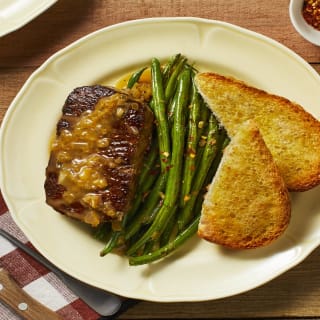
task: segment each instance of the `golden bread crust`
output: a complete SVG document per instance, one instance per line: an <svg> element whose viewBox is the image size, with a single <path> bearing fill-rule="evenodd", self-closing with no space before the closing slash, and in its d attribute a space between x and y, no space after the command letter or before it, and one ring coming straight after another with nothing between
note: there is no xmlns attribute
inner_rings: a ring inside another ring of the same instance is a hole
<svg viewBox="0 0 320 320"><path fill-rule="evenodd" d="M195 79L198 90L218 119L226 129L231 138L235 135L240 125L245 121L249 119L254 119L258 126L266 144L270 150L290 191L304 191L312 188L320 183L320 122L307 112L305 111L303 107L283 97L271 94L259 89L250 86L241 81L235 79L212 73L198 73Z"/></svg>
<svg viewBox="0 0 320 320"><path fill-rule="evenodd" d="M198 229L198 236L211 242L232 248L244 249L264 246L279 237L284 231L289 223L291 208L289 194L283 179L254 121L246 121L239 129L225 150L221 163L205 197Z"/></svg>

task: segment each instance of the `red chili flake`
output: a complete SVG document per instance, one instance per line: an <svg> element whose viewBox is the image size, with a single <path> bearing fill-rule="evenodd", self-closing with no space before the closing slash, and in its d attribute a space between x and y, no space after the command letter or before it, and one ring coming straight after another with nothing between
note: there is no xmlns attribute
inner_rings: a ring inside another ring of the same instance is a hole
<svg viewBox="0 0 320 320"><path fill-rule="evenodd" d="M196 154L196 151L192 148L188 148L187 151L187 156L188 154L191 158L195 158Z"/></svg>
<svg viewBox="0 0 320 320"><path fill-rule="evenodd" d="M150 168L149 174L152 175L158 175L160 171L159 168L159 167L151 169Z"/></svg>
<svg viewBox="0 0 320 320"><path fill-rule="evenodd" d="M149 195L150 191L147 191L143 193L142 197L142 201L144 201L145 198Z"/></svg>
<svg viewBox="0 0 320 320"><path fill-rule="evenodd" d="M310 25L316 29L320 31L320 0L305 0L303 4L302 11L303 16L306 22Z"/></svg>

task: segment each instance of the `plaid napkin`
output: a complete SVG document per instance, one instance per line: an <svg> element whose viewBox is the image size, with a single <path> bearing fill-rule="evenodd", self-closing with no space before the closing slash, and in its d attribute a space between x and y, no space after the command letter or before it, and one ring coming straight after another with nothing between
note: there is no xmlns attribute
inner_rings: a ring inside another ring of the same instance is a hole
<svg viewBox="0 0 320 320"><path fill-rule="evenodd" d="M54 274L25 253L18 249L0 235L0 266L7 270L10 274L21 287L34 298L51 309L57 312L63 319L70 320L95 320L101 317L89 307L63 284ZM32 246L26 237L14 222L0 193L0 227L31 247ZM0 302L0 320L18 320L20 319Z"/></svg>

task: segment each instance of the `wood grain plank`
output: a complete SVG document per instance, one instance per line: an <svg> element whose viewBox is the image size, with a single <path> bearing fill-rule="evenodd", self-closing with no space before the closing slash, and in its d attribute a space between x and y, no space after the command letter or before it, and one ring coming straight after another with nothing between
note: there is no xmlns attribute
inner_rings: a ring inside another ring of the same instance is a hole
<svg viewBox="0 0 320 320"><path fill-rule="evenodd" d="M34 67L28 67L24 68L0 68L0 125L5 114L7 109L18 92L22 86L35 69Z"/></svg>
<svg viewBox="0 0 320 320"><path fill-rule="evenodd" d="M167 318L178 319L188 319L192 318L201 319L233 319L238 318L242 319L247 318L278 318L283 317L287 318L302 317L319 317L320 313L320 275L319 270L320 252L320 248L315 251L303 262L294 268L268 283L258 288L242 294L227 298L213 301L190 303L163 303L141 302L118 318L121 319L163 319Z"/></svg>
<svg viewBox="0 0 320 320"><path fill-rule="evenodd" d="M313 67L320 75L320 64L318 63L314 63L310 65Z"/></svg>
<svg viewBox="0 0 320 320"><path fill-rule="evenodd" d="M303 40L294 29L289 20L288 8L289 0L256 1L255 0L237 1L213 0L170 0L166 1L142 0L111 0L107 1L99 0L80 0L76 2L72 0L63 0L58 2L41 15L21 29L0 39L0 67L38 66L55 52L83 36L98 29L123 21L143 18L173 16L192 16L225 21L260 33L276 40L291 48L309 62L320 62L320 53L317 47Z"/></svg>

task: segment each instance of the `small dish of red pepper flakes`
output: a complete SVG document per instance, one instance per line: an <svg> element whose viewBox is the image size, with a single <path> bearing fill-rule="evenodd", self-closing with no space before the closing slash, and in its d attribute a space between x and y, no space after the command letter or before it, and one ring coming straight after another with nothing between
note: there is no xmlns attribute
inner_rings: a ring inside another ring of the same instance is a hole
<svg viewBox="0 0 320 320"><path fill-rule="evenodd" d="M320 30L320 0L304 0L302 11L303 16L307 23L313 27L318 30Z"/></svg>
<svg viewBox="0 0 320 320"><path fill-rule="evenodd" d="M320 0L290 0L289 9L290 18L293 25L297 32L303 37L310 42L316 45L320 46Z"/></svg>

